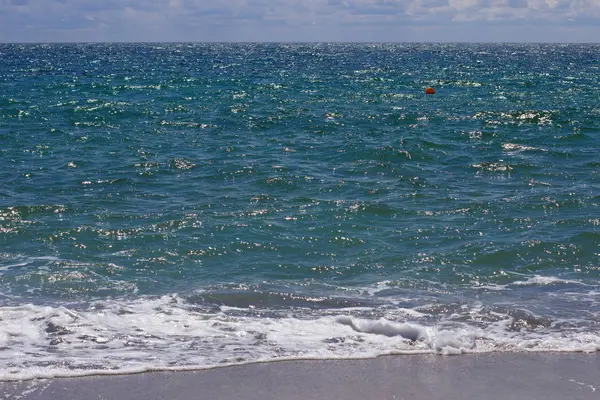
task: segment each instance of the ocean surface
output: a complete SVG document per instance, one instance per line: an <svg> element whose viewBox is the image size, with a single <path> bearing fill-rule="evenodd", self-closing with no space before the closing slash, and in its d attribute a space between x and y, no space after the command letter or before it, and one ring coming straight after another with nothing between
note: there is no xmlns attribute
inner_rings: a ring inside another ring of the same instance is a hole
<svg viewBox="0 0 600 400"><path fill-rule="evenodd" d="M600 351L600 44L180 44L0 44L0 380L197 368L271 360L307 358L362 358L386 354L560 351ZM424 94L430 85L437 94Z"/></svg>

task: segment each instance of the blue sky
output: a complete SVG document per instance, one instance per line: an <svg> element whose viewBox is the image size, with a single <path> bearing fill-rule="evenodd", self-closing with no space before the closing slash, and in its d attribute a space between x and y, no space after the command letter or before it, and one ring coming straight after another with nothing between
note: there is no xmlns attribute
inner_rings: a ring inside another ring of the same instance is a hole
<svg viewBox="0 0 600 400"><path fill-rule="evenodd" d="M0 42L161 41L370 41L403 42L441 41L500 42L600 42L600 0L0 0Z"/></svg>

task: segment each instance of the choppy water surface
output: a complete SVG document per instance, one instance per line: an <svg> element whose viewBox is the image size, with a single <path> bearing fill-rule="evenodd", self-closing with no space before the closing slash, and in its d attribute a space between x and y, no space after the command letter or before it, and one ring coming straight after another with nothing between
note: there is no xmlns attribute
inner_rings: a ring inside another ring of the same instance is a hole
<svg viewBox="0 0 600 400"><path fill-rule="evenodd" d="M311 357L341 358L417 352L449 354L494 351L598 351L600 347L600 106L595 88L600 84L600 46L588 45L259 44L50 44L46 45L0 45L0 357L2 379L192 368L275 359ZM424 95L426 86L436 87L436 95Z"/></svg>

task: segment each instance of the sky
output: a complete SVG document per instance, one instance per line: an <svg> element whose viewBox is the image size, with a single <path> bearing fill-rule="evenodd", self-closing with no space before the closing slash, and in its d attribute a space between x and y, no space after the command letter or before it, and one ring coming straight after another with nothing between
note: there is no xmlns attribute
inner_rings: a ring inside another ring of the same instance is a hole
<svg viewBox="0 0 600 400"><path fill-rule="evenodd" d="M600 0L0 0L0 42L232 42L299 42L578 42L600 42Z"/></svg>

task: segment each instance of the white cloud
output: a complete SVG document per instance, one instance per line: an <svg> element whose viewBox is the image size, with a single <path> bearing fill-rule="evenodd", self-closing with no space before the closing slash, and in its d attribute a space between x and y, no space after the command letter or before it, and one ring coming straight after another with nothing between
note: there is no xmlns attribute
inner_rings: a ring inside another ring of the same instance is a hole
<svg viewBox="0 0 600 400"><path fill-rule="evenodd" d="M475 9L480 6L480 0L449 0L449 3L450 7L456 10L460 10Z"/></svg>

